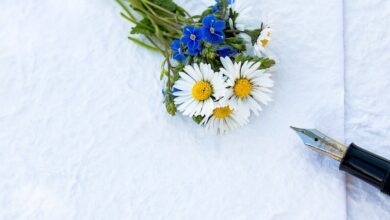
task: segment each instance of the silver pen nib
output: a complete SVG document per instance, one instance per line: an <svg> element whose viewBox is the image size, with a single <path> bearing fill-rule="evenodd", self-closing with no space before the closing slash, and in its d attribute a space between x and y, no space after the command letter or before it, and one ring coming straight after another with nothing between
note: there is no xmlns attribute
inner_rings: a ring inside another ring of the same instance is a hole
<svg viewBox="0 0 390 220"><path fill-rule="evenodd" d="M315 129L305 129L293 127L291 126L292 129L297 132L297 133L300 137L306 146L310 147L311 148L316 151L331 157L336 160L341 161L344 156L346 152L347 148L345 145L334 139L327 136L319 131Z"/></svg>

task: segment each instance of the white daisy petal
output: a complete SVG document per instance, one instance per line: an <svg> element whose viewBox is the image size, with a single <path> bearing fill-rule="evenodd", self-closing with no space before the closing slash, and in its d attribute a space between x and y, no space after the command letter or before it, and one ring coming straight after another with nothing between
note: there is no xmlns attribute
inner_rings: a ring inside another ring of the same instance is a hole
<svg viewBox="0 0 390 220"><path fill-rule="evenodd" d="M252 79L263 75L264 71L265 70L256 70L254 71L253 71L247 74L247 78L251 78Z"/></svg>
<svg viewBox="0 0 390 220"><path fill-rule="evenodd" d="M194 83L197 81L195 80L190 76L186 73L182 72L179 72L180 79L181 77L182 79L183 80L189 83Z"/></svg>
<svg viewBox="0 0 390 220"><path fill-rule="evenodd" d="M202 80L202 77L194 67L197 67L197 64L196 64L193 66L189 65L185 66L184 70L190 77L194 79L194 81L198 81Z"/></svg>
<svg viewBox="0 0 390 220"><path fill-rule="evenodd" d="M221 61L224 67L227 74L231 74L234 71L235 67L234 69L234 65L233 63L229 57L224 57L226 58L221 58Z"/></svg>
<svg viewBox="0 0 390 220"><path fill-rule="evenodd" d="M241 70L242 76L246 77L250 72L249 73L250 66L249 62L245 62L242 66Z"/></svg>
<svg viewBox="0 0 390 220"><path fill-rule="evenodd" d="M210 99L208 100L205 102L204 101L204 105L203 114L201 115L205 115L207 116L211 115L214 108L214 102Z"/></svg>
<svg viewBox="0 0 390 220"><path fill-rule="evenodd" d="M203 80L210 81L211 81L211 79L213 75L211 74L212 70L210 65L202 63L200 65L200 72L203 73Z"/></svg>
<svg viewBox="0 0 390 220"><path fill-rule="evenodd" d="M237 63L234 63L234 69L233 76L234 78L238 78L241 77L241 62Z"/></svg>
<svg viewBox="0 0 390 220"><path fill-rule="evenodd" d="M193 85L193 83L190 83L184 80L182 80L175 83L175 88L180 90L184 90L188 91L192 89Z"/></svg>

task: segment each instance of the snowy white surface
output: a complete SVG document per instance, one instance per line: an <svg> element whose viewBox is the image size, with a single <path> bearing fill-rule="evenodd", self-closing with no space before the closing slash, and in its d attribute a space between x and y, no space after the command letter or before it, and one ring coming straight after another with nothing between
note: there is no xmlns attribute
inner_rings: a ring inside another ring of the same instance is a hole
<svg viewBox="0 0 390 220"><path fill-rule="evenodd" d="M363 219L390 219L389 199L361 182L348 178L348 188L343 174L337 170L337 163L306 149L288 126L316 127L343 141L345 129L347 140L389 156L389 115L387 111L390 102L388 64L390 44L388 26L389 3L378 1L342 4L339 0L288 0L284 1L262 0L245 0L253 5L254 13L267 11L275 31L272 47L280 62L274 78L276 82L273 103L248 125L226 136L210 135L185 117L168 117L161 102L158 76L162 58L127 41L129 26L118 14L120 9L112 0L67 0L59 2L54 0L0 0L0 219L203 219ZM213 1L181 1L192 13L200 10Z"/></svg>

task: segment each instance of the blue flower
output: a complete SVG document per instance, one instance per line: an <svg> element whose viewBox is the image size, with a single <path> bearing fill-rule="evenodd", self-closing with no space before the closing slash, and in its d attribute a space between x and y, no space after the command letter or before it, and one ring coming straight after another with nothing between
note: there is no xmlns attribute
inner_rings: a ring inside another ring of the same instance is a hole
<svg viewBox="0 0 390 220"><path fill-rule="evenodd" d="M199 28L198 28L191 26L185 26L183 30L183 32L184 36L182 37L181 41L188 46L189 50L195 50L199 48L200 48L200 44L203 37L202 32L203 31Z"/></svg>
<svg viewBox="0 0 390 220"><path fill-rule="evenodd" d="M203 36L205 40L213 44L217 44L222 43L225 39L225 35L223 31L225 29L226 23L225 21L221 20L217 20L215 16L211 14L206 16L205 16L202 22L203 26Z"/></svg>
<svg viewBox="0 0 390 220"><path fill-rule="evenodd" d="M200 54L201 50L202 52L202 47L200 44L198 48L188 48L188 54L191 56L195 56L199 54Z"/></svg>
<svg viewBox="0 0 390 220"><path fill-rule="evenodd" d="M235 49L234 49L230 46L223 46L216 49L217 52L221 57L232 56L238 53L239 52Z"/></svg>
<svg viewBox="0 0 390 220"><path fill-rule="evenodd" d="M173 54L173 59L177 60L181 62L184 62L186 58L184 54L182 52L181 44L180 40L174 40L171 45L171 49L172 49L174 53Z"/></svg>

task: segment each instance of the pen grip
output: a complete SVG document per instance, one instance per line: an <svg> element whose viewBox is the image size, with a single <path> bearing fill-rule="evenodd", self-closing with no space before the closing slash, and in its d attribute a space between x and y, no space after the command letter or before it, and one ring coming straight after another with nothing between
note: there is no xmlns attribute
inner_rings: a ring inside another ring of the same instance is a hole
<svg viewBox="0 0 390 220"><path fill-rule="evenodd" d="M347 150L345 155L340 164L340 169L363 180L368 183L380 189L384 194L390 195L390 161L384 158L370 152L361 148L353 143L352 143Z"/></svg>

